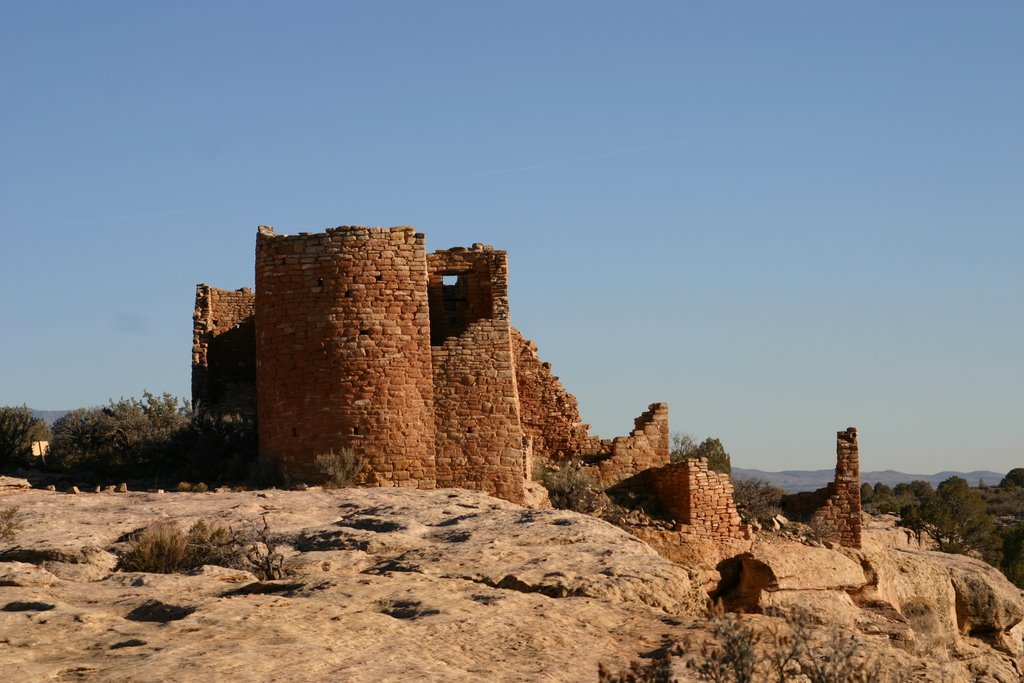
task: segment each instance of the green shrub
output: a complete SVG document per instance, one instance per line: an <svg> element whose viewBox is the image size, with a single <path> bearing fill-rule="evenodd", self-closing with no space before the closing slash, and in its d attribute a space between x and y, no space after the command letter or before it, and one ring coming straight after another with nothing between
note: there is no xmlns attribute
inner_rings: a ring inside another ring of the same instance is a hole
<svg viewBox="0 0 1024 683"><path fill-rule="evenodd" d="M188 492L192 491L193 486L190 482L186 481L180 481L176 487L177 491L182 492Z"/></svg>
<svg viewBox="0 0 1024 683"><path fill-rule="evenodd" d="M192 487L192 491L200 493L208 492L208 487L206 483L202 482L199 482Z"/></svg>
<svg viewBox="0 0 1024 683"><path fill-rule="evenodd" d="M352 486L356 483L366 461L350 448L342 448L338 453L330 452L316 455L315 464L317 469L323 477L324 488L342 488Z"/></svg>
<svg viewBox="0 0 1024 683"><path fill-rule="evenodd" d="M53 466L63 470L85 468L100 473L148 473L166 464L172 455L175 437L189 422L191 413L187 400L180 403L177 398L167 393L158 396L146 391L142 400L132 399L111 400L106 407L73 410L54 422L48 460Z"/></svg>
<svg viewBox="0 0 1024 683"><path fill-rule="evenodd" d="M901 509L901 525L917 532L926 532L936 543L939 551L950 553L967 554L982 558L997 567L1001 558L1001 540L996 531L994 519L988 511L984 498L976 489L972 489L965 480L959 477L951 477L944 481L917 506L907 506Z"/></svg>
<svg viewBox="0 0 1024 683"><path fill-rule="evenodd" d="M18 407L2 406L0 410L0 466L11 464L26 464L32 461L31 446L36 434L45 432L45 423L32 415L31 411L26 406Z"/></svg>
<svg viewBox="0 0 1024 683"><path fill-rule="evenodd" d="M220 414L209 411L195 410L189 420L174 436L170 449L170 456L166 465L180 476L191 480L212 481L239 481L247 477L249 468L258 458L256 421L251 417L235 413Z"/></svg>
<svg viewBox="0 0 1024 683"><path fill-rule="evenodd" d="M86 469L98 474L128 474L135 476L166 474L194 481L237 481L245 477L249 466L257 459L256 421L249 416L192 410L189 403L166 393L158 396L145 391L142 399L121 399L104 407L73 410L54 423L48 462L59 470Z"/></svg>

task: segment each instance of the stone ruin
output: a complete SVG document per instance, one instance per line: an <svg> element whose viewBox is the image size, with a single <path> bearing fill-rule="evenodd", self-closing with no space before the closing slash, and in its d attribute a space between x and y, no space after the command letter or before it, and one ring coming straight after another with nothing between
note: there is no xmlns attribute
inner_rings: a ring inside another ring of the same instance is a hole
<svg viewBox="0 0 1024 683"><path fill-rule="evenodd" d="M843 546L860 548L862 530L859 452L856 427L850 427L846 430L837 432L837 461L834 480L825 487L812 492L801 492L782 497L783 512L796 519L818 526L821 531L835 538Z"/></svg>
<svg viewBox="0 0 1024 683"><path fill-rule="evenodd" d="M507 253L482 244L426 253L424 235L409 227L388 228L345 226L314 234L282 235L263 225L257 231L255 289L225 290L198 284L193 325L192 401L204 410L255 415L261 457L275 461L293 478L317 481L316 455L348 447L365 460L362 485L428 488L453 487L481 490L513 502L523 502L535 458L556 462L578 457L603 488L639 478L660 497L666 509L693 533L714 537L742 536L729 477L708 471L706 460L670 464L668 405L655 402L635 420L632 433L607 440L594 436L580 418L577 402L538 355L536 345L509 324Z"/></svg>

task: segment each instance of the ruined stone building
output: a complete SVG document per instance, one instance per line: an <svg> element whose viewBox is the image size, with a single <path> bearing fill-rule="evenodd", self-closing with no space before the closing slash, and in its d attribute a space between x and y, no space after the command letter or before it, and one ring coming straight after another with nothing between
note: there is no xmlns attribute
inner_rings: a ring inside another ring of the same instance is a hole
<svg viewBox="0 0 1024 683"><path fill-rule="evenodd" d="M454 486L482 490L512 501L522 501L524 482L531 476L531 457L558 458L593 454L602 481L611 483L670 460L667 405L655 404L637 419L632 434L605 441L592 436L579 417L577 403L537 355L536 346L511 326L509 318L507 253L481 244L426 254L424 235L409 228L338 227L319 234L278 235L270 227L260 227L256 239L256 289L222 290L203 284L197 286L193 346L193 401L207 409L256 414L261 456L278 462L295 477L316 479L315 455L349 447L367 461L366 484L427 488Z"/></svg>
<svg viewBox="0 0 1024 683"><path fill-rule="evenodd" d="M850 427L837 433L837 462L834 481L825 487L812 492L802 492L782 497L782 505L785 513L797 519L813 523L832 535L844 546L860 548L862 531L859 450L856 428Z"/></svg>
<svg viewBox="0 0 1024 683"><path fill-rule="evenodd" d="M631 434L605 440L592 436L580 417L576 400L538 356L536 345L510 326L507 253L482 244L426 253L424 235L409 227L386 228L345 226L314 234L282 235L263 225L257 230L255 289L222 290L203 284L197 285L192 356L192 401L205 410L246 413L257 417L260 456L277 462L294 478L315 481L321 476L315 465L315 455L349 448L365 459L362 484L426 488L457 487L481 490L514 502L522 502L534 457L555 460L581 456L595 479L606 487L644 475L677 517L703 534L730 536L740 532L730 483L697 461L670 466L667 404L654 403L636 419Z"/></svg>

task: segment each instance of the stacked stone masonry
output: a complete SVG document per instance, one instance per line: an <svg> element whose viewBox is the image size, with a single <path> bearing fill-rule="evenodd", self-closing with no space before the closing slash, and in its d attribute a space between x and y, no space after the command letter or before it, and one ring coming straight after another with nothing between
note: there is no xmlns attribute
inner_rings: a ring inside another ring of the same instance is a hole
<svg viewBox="0 0 1024 683"><path fill-rule="evenodd" d="M782 497L782 506L785 513L797 519L807 521L833 536L844 547L860 548L862 532L859 453L856 428L851 427L846 430L837 432L837 461L834 481L823 488L812 492L802 492Z"/></svg>
<svg viewBox="0 0 1024 683"><path fill-rule="evenodd" d="M599 442L595 447L589 434L589 425L582 423L576 398L565 390L558 377L552 375L550 363L542 362L538 355L536 344L522 335L518 330L512 329L512 335L523 430L531 437L535 454L546 459L557 459L599 452L601 448Z"/></svg>
<svg viewBox="0 0 1024 683"><path fill-rule="evenodd" d="M316 455L349 448L366 461L359 483L376 486L459 487L482 490L514 502L522 502L533 456L549 461L578 457L601 486L643 481L686 532L712 538L742 537L729 478L709 471L705 460L670 464L668 406L657 402L635 420L632 433L609 440L593 436L580 418L577 401L538 356L536 345L510 326L508 295L507 253L482 244L426 254L424 236L410 227L380 228L344 226L313 234L281 235L262 225L256 239L256 290L227 291L200 284L196 290L192 376L194 402L208 411L254 413L258 419L260 455L280 463L293 479L317 481ZM837 479L814 510L844 525L847 541L859 544L859 488L854 431L852 452L841 447ZM858 518L855 530L852 522L854 493Z"/></svg>
<svg viewBox="0 0 1024 683"><path fill-rule="evenodd" d="M599 441L597 450L586 454L583 460L594 468L596 480L604 487L609 487L652 468L662 467L670 464L668 407L667 403L650 404L649 409L634 420L634 430L630 435L616 437L608 441ZM592 440L588 445L593 450L597 444Z"/></svg>
<svg viewBox="0 0 1024 683"><path fill-rule="evenodd" d="M633 434L606 441L593 436L580 420L576 401L536 355L536 347L509 324L507 253L482 244L426 254L423 235L408 227L376 228L345 226L314 234L278 235L271 227L259 227L256 246L256 290L229 291L198 285L194 318L193 396L206 410L257 414L261 456L281 463L293 479L317 480L315 455L349 448L367 461L360 478L364 485L421 487L454 486L483 490L512 501L522 501L535 447L542 458L590 457L602 481L629 476L650 463L668 462L667 406L656 404L637 421Z"/></svg>
<svg viewBox="0 0 1024 683"><path fill-rule="evenodd" d="M677 531L699 537L714 540L747 538L750 532L742 523L734 501L732 481L728 475L709 470L707 458L692 458L679 462L646 470L638 477L644 489L655 494L665 510L666 514L677 522Z"/></svg>
<svg viewBox="0 0 1024 683"><path fill-rule="evenodd" d="M647 411L634 420L634 429L631 434L610 439L601 439L589 433L590 425L581 422L576 398L565 390L558 377L552 374L550 364L540 361L535 344L513 329L513 343L516 350L516 369L521 408L523 429L532 440L533 451L538 458L555 461L568 458L580 458L588 465L591 476L605 487L612 486L649 468L662 466L670 463L668 407L665 403L650 404Z"/></svg>
<svg viewBox="0 0 1024 683"><path fill-rule="evenodd" d="M307 479L316 479L315 455L348 447L367 461L367 484L430 488L435 486L433 382L424 237L409 227L392 228L341 227L320 234L276 235L272 228L262 227L257 235L255 324L256 338L258 429L261 455L282 463L290 474Z"/></svg>
<svg viewBox="0 0 1024 683"><path fill-rule="evenodd" d="M438 486L483 490L509 500L523 500L525 480L529 475L513 354L512 331L509 323L507 290L508 272L507 253L476 243L472 249L459 248L433 253L427 257L428 283L431 317L431 343L436 439L434 447Z"/></svg>
<svg viewBox="0 0 1024 683"><path fill-rule="evenodd" d="M223 290L200 284L196 290L196 302L193 319L192 397L194 405L200 408L214 405L225 411L255 414L255 386L256 377L254 320L255 296L251 289Z"/></svg>

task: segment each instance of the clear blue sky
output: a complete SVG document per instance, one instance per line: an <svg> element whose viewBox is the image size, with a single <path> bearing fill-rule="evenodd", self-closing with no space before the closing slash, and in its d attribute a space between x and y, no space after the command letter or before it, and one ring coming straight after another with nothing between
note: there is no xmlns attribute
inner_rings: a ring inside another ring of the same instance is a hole
<svg viewBox="0 0 1024 683"><path fill-rule="evenodd" d="M673 429L720 437L739 466L767 469L832 467L835 430L858 425L864 468L927 472L1024 465L1024 3L587 2L0 2L0 325L0 403L61 410L151 390L188 395L194 285L252 286L255 227L266 223L291 234L345 224L413 225L427 234L429 250L482 242L510 251L512 321L539 346L602 437L626 432L650 401L669 401Z"/></svg>

